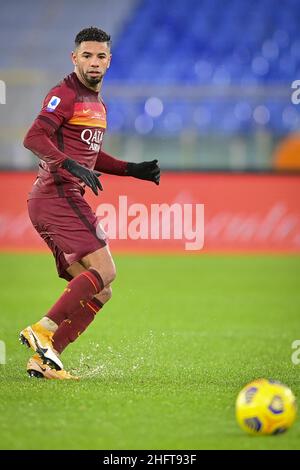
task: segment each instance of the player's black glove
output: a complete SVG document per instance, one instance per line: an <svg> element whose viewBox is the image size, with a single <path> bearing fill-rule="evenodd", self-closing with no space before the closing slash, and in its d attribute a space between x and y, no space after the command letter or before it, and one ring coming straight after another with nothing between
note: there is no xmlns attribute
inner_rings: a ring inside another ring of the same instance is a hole
<svg viewBox="0 0 300 470"><path fill-rule="evenodd" d="M157 185L159 185L160 179L160 169L158 164L158 160L153 160L153 161L138 163L128 163L127 165L126 174L133 177L144 180L152 181Z"/></svg>
<svg viewBox="0 0 300 470"><path fill-rule="evenodd" d="M98 195L98 187L102 192L103 188L98 178L101 174L100 172L96 171L90 170L82 165L73 160L69 158L64 160L61 166L76 177L83 181L86 185L90 187L94 193L94 194Z"/></svg>

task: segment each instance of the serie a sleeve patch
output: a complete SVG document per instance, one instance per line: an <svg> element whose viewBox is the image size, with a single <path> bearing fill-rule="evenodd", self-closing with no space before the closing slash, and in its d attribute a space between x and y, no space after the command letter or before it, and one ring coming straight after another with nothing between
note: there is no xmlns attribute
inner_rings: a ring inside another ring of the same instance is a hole
<svg viewBox="0 0 300 470"><path fill-rule="evenodd" d="M53 112L59 104L61 100L60 98L56 96L52 96L49 101L47 105L46 110L49 112Z"/></svg>

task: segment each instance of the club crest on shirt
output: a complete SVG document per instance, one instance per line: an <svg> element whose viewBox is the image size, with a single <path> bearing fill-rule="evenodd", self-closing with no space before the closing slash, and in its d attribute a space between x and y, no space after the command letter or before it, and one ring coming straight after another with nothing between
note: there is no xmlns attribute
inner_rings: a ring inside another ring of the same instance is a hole
<svg viewBox="0 0 300 470"><path fill-rule="evenodd" d="M56 108L60 102L61 100L60 98L56 96L52 96L48 103L46 110L50 112L53 112Z"/></svg>

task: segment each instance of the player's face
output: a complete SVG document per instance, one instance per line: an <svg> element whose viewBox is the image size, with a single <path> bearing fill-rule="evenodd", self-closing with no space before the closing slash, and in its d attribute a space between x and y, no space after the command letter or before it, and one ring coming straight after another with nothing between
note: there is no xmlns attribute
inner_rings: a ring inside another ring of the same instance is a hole
<svg viewBox="0 0 300 470"><path fill-rule="evenodd" d="M82 80L92 87L96 87L102 80L106 72L110 65L111 55L109 46L106 42L86 41L80 44L72 54L72 60L75 66L75 69L80 76Z"/></svg>

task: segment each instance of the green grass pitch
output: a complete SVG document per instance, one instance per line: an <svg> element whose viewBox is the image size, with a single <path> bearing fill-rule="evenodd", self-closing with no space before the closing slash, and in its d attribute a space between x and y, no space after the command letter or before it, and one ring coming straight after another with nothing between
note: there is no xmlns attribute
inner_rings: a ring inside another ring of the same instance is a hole
<svg viewBox="0 0 300 470"><path fill-rule="evenodd" d="M30 379L24 370L30 352L18 343L18 332L41 317L61 293L65 284L58 279L50 255L16 255L2 254L0 258L1 312L0 340L5 341L7 350L7 364L0 367L0 448L7 449L300 449L300 417L286 435L266 437L250 437L243 433L235 423L234 406L236 395L244 384L258 377L275 378L290 386L300 402L300 365L292 365L292 341L300 338L300 294L299 283L300 257L284 256L163 256L115 256L118 276L114 284L114 296L84 335L69 347L63 356L65 367L81 375L81 382L61 382Z"/></svg>

